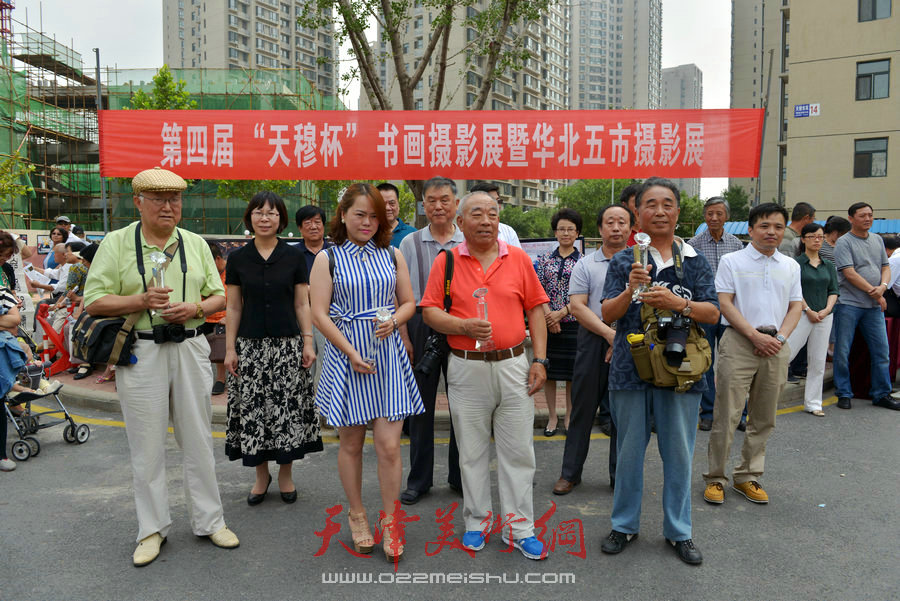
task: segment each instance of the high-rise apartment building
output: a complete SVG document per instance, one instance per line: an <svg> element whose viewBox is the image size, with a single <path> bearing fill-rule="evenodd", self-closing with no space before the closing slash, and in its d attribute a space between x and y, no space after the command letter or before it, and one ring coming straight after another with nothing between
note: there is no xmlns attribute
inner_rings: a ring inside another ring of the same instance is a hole
<svg viewBox="0 0 900 601"><path fill-rule="evenodd" d="M733 5L732 107L758 107L768 84L768 49L773 49L771 89L765 134L761 179L732 179L755 194L758 185L760 202L778 199L790 208L802 200L815 205L819 217L835 214L846 215L846 207L861 199L873 205L877 217L900 218L900 207L894 198L900 186L900 170L887 159L892 147L900 144L900 95L891 76L900 61L900 18L893 0L857 0L835 3L812 0L734 0Z"/></svg>
<svg viewBox="0 0 900 601"><path fill-rule="evenodd" d="M523 30L520 23L510 24L509 37L524 35L524 47L532 54L520 69L507 71L493 82L484 110L559 110L569 108L567 77L569 69L567 58L569 40L568 36L567 3L553 3L540 19ZM473 107L482 83L484 59L476 56L473 64L464 65L465 47L475 34L474 30L460 25L464 18L486 8L484 0L479 0L471 6L456 11L448 48L448 56L453 58L446 74L443 98L440 105L441 110L464 110ZM431 24L436 16L432 8L417 2L411 9L411 18L401 43L408 74L412 72L423 54L431 33ZM533 206L557 202L553 191L565 183L555 180L495 180L500 186L502 195L509 203ZM379 28L373 50L386 59L379 61L379 75L382 82L387 82L393 107L398 110L402 104L389 45L385 41ZM414 91L414 109L429 109L428 97L433 85L433 71L430 66ZM365 110L373 108L362 89L358 106ZM457 182L461 193L477 182Z"/></svg>
<svg viewBox="0 0 900 601"><path fill-rule="evenodd" d="M702 92L703 88L702 71L694 64L686 64L661 70L661 109L702 109ZM674 180L683 194L691 196L700 196L700 178Z"/></svg>
<svg viewBox="0 0 900 601"><path fill-rule="evenodd" d="M661 107L660 73L661 69L662 0L585 0L570 5L569 58L570 62L569 79L570 109L656 109Z"/></svg>
<svg viewBox="0 0 900 601"><path fill-rule="evenodd" d="M339 83L337 68L338 44L333 31L306 28L299 25L296 18L302 14L305 0L163 0L164 62L174 68L201 67L227 69L297 69L325 96L335 95Z"/></svg>

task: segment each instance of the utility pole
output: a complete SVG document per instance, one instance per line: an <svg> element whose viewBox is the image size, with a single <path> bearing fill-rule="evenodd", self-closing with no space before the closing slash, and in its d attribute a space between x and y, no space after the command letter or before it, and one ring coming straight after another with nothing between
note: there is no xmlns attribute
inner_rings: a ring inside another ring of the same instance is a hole
<svg viewBox="0 0 900 601"><path fill-rule="evenodd" d="M99 140L99 112L103 109L102 102L100 72L100 63L99 48L92 48L96 56L96 68L95 72L96 86L96 101L98 117L98 142ZM108 204L105 181L102 175L100 175L101 201L101 205L103 220L103 231L105 235L109 230L108 209Z"/></svg>

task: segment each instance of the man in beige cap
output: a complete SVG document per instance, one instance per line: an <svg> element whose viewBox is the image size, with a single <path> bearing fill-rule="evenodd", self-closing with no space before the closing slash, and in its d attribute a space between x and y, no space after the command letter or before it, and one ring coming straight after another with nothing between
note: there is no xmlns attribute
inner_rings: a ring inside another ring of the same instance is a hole
<svg viewBox="0 0 900 601"><path fill-rule="evenodd" d="M174 173L157 167L137 174L132 181L134 203L141 216L139 221L107 235L96 253L87 279L84 302L87 312L96 316L126 316L138 312L132 364L117 368L117 386L130 446L139 529L133 560L136 567L146 565L156 559L170 527L165 466L165 448L168 422L171 417L177 442L184 452L184 486L193 532L199 536L208 536L214 545L229 549L240 545L236 536L225 526L215 470L211 432L210 392L212 385L208 342L197 329L204 321L204 315L224 309L224 289L207 244L200 236L176 227L181 218L182 194L187 182ZM169 260L164 288L154 282L152 254L165 252Z"/></svg>

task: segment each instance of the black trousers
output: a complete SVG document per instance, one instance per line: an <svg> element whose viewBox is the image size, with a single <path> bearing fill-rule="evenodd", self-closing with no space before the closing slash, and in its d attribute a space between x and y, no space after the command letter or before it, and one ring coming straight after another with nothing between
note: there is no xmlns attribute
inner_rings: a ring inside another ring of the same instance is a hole
<svg viewBox="0 0 900 601"><path fill-rule="evenodd" d="M572 482L581 481L583 466L589 450L591 430L599 407L605 404L607 415L609 411L608 386L609 365L605 360L609 345L606 340L583 327L579 327L572 388L572 411L569 422L562 464L561 477ZM609 448L609 473L611 482L615 482L616 457L616 429L610 415L611 433Z"/></svg>
<svg viewBox="0 0 900 601"><path fill-rule="evenodd" d="M416 371L415 377L425 408L425 413L409 416L410 462L410 470L407 481L407 488L420 492L427 492L433 485L434 457L434 421L436 397L441 373L443 373L446 381L447 357L439 370L427 376ZM421 313L416 313L407 323L408 332L414 349L414 363L418 362L424 351L425 341L434 331L423 322ZM462 488L459 464L459 454L452 423L450 427L450 439L448 457L448 482L455 487Z"/></svg>

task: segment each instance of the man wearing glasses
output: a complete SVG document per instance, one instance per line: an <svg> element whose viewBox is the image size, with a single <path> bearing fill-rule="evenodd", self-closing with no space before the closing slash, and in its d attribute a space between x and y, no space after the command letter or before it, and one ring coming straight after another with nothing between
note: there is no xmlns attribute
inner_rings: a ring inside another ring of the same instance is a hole
<svg viewBox="0 0 900 601"><path fill-rule="evenodd" d="M226 527L216 477L212 443L210 391L213 383L209 358L210 346L198 328L203 324L205 315L225 308L224 289L208 245L200 236L176 227L181 218L184 180L174 173L157 167L137 174L132 181L134 203L141 220L107 235L95 256L87 279L84 301L87 312L93 316L137 316L132 364L117 368L117 386L130 448L139 529L133 565L141 567L155 560L171 526L165 466L165 448L169 418L173 424L176 441L183 450L185 494L194 535L209 537L213 544L226 549L239 546L238 538ZM169 260L164 288L154 280L152 254L165 253Z"/></svg>

